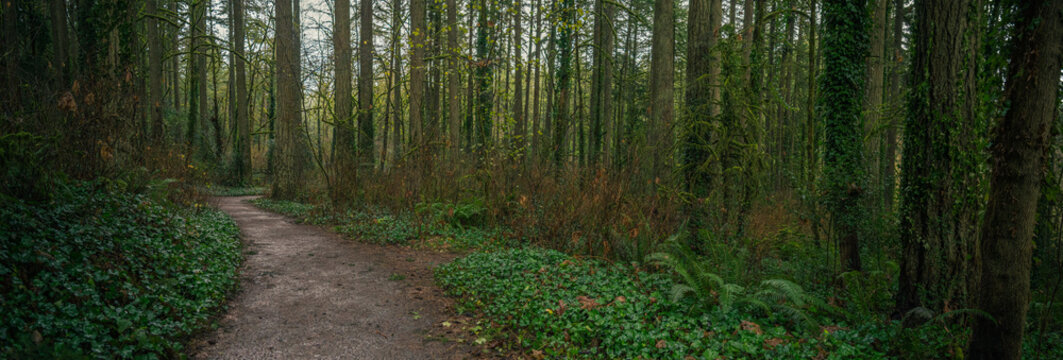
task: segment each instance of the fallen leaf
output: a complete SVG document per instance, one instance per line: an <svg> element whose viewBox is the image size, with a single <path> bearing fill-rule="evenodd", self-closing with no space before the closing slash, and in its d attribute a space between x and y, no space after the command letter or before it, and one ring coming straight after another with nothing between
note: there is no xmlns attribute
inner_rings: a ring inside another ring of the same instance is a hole
<svg viewBox="0 0 1063 360"><path fill-rule="evenodd" d="M584 296L577 296L577 300L581 305L581 309L587 310L591 310L600 306L601 306L595 299Z"/></svg>
<svg viewBox="0 0 1063 360"><path fill-rule="evenodd" d="M656 348L661 349L665 348L667 345L666 341L662 339L663 340L658 340L656 343Z"/></svg>
<svg viewBox="0 0 1063 360"><path fill-rule="evenodd" d="M767 349L772 349L777 346L782 344L786 341L780 338L772 338L764 341L764 343Z"/></svg>
<svg viewBox="0 0 1063 360"><path fill-rule="evenodd" d="M764 333L763 332L758 324L749 321L743 320L741 322L741 329L747 331L751 331L758 335L762 335Z"/></svg>

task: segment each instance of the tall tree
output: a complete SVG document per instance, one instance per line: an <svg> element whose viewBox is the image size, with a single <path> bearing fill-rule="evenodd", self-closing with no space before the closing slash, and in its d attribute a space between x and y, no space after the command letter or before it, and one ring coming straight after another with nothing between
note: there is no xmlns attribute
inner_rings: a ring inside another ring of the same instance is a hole
<svg viewBox="0 0 1063 360"><path fill-rule="evenodd" d="M672 131L674 115L674 55L675 35L674 2L670 0L655 0L653 8L653 21L650 77L650 104L648 113L650 121L649 151L652 155L649 174L653 178L663 178L670 169L671 165L672 141Z"/></svg>
<svg viewBox="0 0 1063 360"><path fill-rule="evenodd" d="M909 77L911 84L908 101L908 115L905 124L901 187L900 237L902 248L901 268L897 308L903 313L920 306L939 313L947 306L954 308L966 308L967 285L976 242L978 204L976 171L973 121L966 109L974 106L972 94L960 83L970 78L969 67L965 66L966 36L968 28L969 1L921 1L915 2L915 14L912 65Z"/></svg>
<svg viewBox="0 0 1063 360"><path fill-rule="evenodd" d="M867 161L872 177L877 185L882 177L878 174L877 157L870 155L878 152L881 137L877 132L881 126L880 122L882 111L882 106L885 83L884 77L886 41L885 41L887 17L886 12L888 0L870 0L871 23L869 28L870 50L867 60L866 91L864 111L866 115L865 129ZM879 201L883 194L877 193L881 186L875 186L874 200Z"/></svg>
<svg viewBox="0 0 1063 360"><path fill-rule="evenodd" d="M861 270L859 247L861 224L865 215L861 209L861 200L865 187L865 172L863 164L862 124L863 120L862 110L864 93L865 64L868 48L867 44L866 13L865 0L826 1L823 5L823 19L824 23L822 56L825 68L820 80L820 96L818 104L825 128L824 163L824 191L836 230L842 267L846 270Z"/></svg>
<svg viewBox="0 0 1063 360"><path fill-rule="evenodd" d="M303 136L299 102L300 84L298 64L296 60L300 53L295 41L298 36L293 19L293 7L292 0L276 0L275 7L276 30L274 42L275 48L277 120L273 186L272 187L272 196L281 199L293 199L299 196L304 184L303 173Z"/></svg>
<svg viewBox="0 0 1063 360"><path fill-rule="evenodd" d="M149 41L149 57L148 61L149 89L149 100L148 98L150 112L151 134L152 141L157 145L162 144L163 134L162 101L162 48L163 44L162 40L159 36L157 15L158 16L157 0L148 0L146 5L147 19L147 34Z"/></svg>
<svg viewBox="0 0 1063 360"><path fill-rule="evenodd" d="M606 124L612 117L613 106L612 101L614 28L613 23L615 7L612 3L605 0L595 0L595 14L594 37L595 45L593 54L594 67L592 71L592 77L590 125L591 129L589 156L590 165L594 167L598 165L604 147L608 147L607 142L602 142L606 135Z"/></svg>
<svg viewBox="0 0 1063 360"><path fill-rule="evenodd" d="M447 101L448 105L448 126L449 134L448 138L451 153L456 155L460 142L460 99L459 94L460 72L459 65L460 57L458 41L459 29L457 19L457 5L455 0L446 0L447 20L447 57L449 61Z"/></svg>
<svg viewBox="0 0 1063 360"><path fill-rule="evenodd" d="M554 124L552 149L555 174L563 173L564 160L566 143L565 136L568 127L570 99L570 92L572 85L572 74L571 67L573 52L573 33L575 17L574 0L563 0L558 3L557 15L556 44L558 55L558 65L556 69L556 87L557 107L553 115Z"/></svg>
<svg viewBox="0 0 1063 360"><path fill-rule="evenodd" d="M890 86L891 110L892 114L899 114L903 106L903 98L901 94L901 76L903 69L902 42L904 36L905 0L894 0L894 14L892 32L892 43L891 48L893 55L890 60L892 67L890 74ZM883 205L886 211L892 211L894 206L896 166L896 158L898 131L896 121L897 115L892 115L884 134L885 152L882 157L881 183L883 184Z"/></svg>
<svg viewBox="0 0 1063 360"><path fill-rule="evenodd" d="M513 37L515 69L514 71L515 83L512 110L515 126L512 132L512 137L514 144L514 148L521 149L525 141L525 124L526 120L523 111L522 82L524 64L522 60L522 41L521 16L523 12L520 0L514 0L513 4L514 8L514 12L513 19L515 28Z"/></svg>
<svg viewBox="0 0 1063 360"><path fill-rule="evenodd" d="M196 63L196 72L192 73L197 79L194 84L199 88L194 92L198 95L198 121L196 125L199 129L195 132L199 135L196 140L200 142L197 146L201 146L204 149L210 149L209 141L210 137L205 133L208 116L207 95L207 55L210 46L207 40L208 38L206 22L207 16L207 10L210 5L210 0L192 0L196 2L196 13L194 26L198 28L197 33L198 35L191 38L192 41L197 43L192 57Z"/></svg>
<svg viewBox="0 0 1063 360"><path fill-rule="evenodd" d="M358 150L359 167L372 168L374 156L373 96L373 86L374 80L372 63L373 39L373 2L369 0L361 0L360 5L359 67L358 94L359 107L358 128Z"/></svg>
<svg viewBox="0 0 1063 360"><path fill-rule="evenodd" d="M690 0L687 25L687 57L685 103L686 104L683 150L683 172L688 189L697 197L702 198L708 195L710 184L710 173L707 166L711 156L710 142L711 132L711 123L715 115L712 109L713 103L713 87L719 65L717 60L713 54L719 28L722 21L722 0ZM691 226L698 227L701 216L698 208L691 212L694 219L690 222Z"/></svg>
<svg viewBox="0 0 1063 360"><path fill-rule="evenodd" d="M67 27L67 9L65 0L51 0L49 9L51 17L54 47L55 51L55 59L53 64L56 74L56 81L59 89L66 86L66 76L69 64L68 46L69 42L69 37ZM157 31L157 20L153 18L148 20L149 34L154 27L156 36L151 37L153 44L152 48L157 47L162 40L158 38ZM156 15L157 2L147 5L152 8L147 12L152 16Z"/></svg>
<svg viewBox="0 0 1063 360"><path fill-rule="evenodd" d="M1020 2L1004 100L1010 104L993 134L991 188L982 229L981 250L982 261L978 307L993 318L977 317L968 351L971 359L1021 359L1023 334L1030 300L1030 272L1033 243L1032 237L1036 219L1035 213L1040 195L1046 151L1049 145L1049 129L1058 107L1060 70L1063 66L1063 1Z"/></svg>
<svg viewBox="0 0 1063 360"><path fill-rule="evenodd" d="M427 31L425 15L425 0L410 0L410 17L411 25L410 34L411 38L409 82L409 125L413 147L418 148L423 144L423 114L425 82L425 42Z"/></svg>
<svg viewBox="0 0 1063 360"><path fill-rule="evenodd" d="M393 136L392 141L393 146L392 155L397 160L402 152L402 84L402 60L401 51L402 47L401 43L402 13L402 0L392 0L392 32L391 36L392 48L392 67L391 75L392 79L391 95L393 104L392 125ZM385 132L384 136L388 136Z"/></svg>
<svg viewBox="0 0 1063 360"><path fill-rule="evenodd" d="M357 164L355 149L356 144L352 112L352 62L350 0L336 0L334 8L334 27L333 34L335 81L334 120L335 124L333 149L335 154L333 164L335 177L331 186L333 190L332 199L342 203L349 199L347 193L350 189L343 185L352 182Z"/></svg>
<svg viewBox="0 0 1063 360"><path fill-rule="evenodd" d="M251 151L251 129L246 76L246 67L244 9L244 0L231 0L231 8L233 19L233 38L235 54L233 64L235 72L235 121L238 137L235 146L237 180L242 184L250 184L252 172Z"/></svg>
<svg viewBox="0 0 1063 360"><path fill-rule="evenodd" d="M199 122L202 121L200 109L202 105L199 94L200 88L199 84L200 80L199 73L204 71L200 66L198 52L202 51L199 40L202 36L201 29L198 19L203 2L199 0L191 0L190 4L189 19L189 32L188 43L189 55L187 56L188 66L187 75L189 96L188 97L188 108L185 138L185 146L188 153L189 157L194 154L201 135L199 131Z"/></svg>
<svg viewBox="0 0 1063 360"><path fill-rule="evenodd" d="M491 51L493 40L491 35L493 24L492 20L494 0L478 0L479 10L476 37L476 51L477 59L475 75L476 79L477 105L474 129L475 148L482 153L490 146L491 138L491 110L493 106L493 94L491 88L493 81L492 73L493 63Z"/></svg>

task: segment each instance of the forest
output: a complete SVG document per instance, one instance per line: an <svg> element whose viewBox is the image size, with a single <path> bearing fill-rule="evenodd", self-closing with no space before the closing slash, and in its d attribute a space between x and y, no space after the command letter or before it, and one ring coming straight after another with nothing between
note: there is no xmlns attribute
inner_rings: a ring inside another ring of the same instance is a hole
<svg viewBox="0 0 1063 360"><path fill-rule="evenodd" d="M0 358L288 358L923 359L1063 359L1063 0L2 0L0 12Z"/></svg>

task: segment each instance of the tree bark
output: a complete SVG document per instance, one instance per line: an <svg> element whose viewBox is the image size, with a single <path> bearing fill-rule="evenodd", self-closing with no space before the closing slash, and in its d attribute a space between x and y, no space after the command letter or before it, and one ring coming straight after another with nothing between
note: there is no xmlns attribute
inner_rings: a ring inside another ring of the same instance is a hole
<svg viewBox="0 0 1063 360"><path fill-rule="evenodd" d="M238 180L243 184L250 184L253 166L251 161L251 129L246 78L244 12L243 0L232 0L235 54L237 55L234 62L236 87L235 91L236 99L236 109L235 116L238 138L236 142L237 166Z"/></svg>
<svg viewBox="0 0 1063 360"><path fill-rule="evenodd" d="M605 0L596 0L596 19L594 31L594 37L596 45L594 49L594 68L592 72L591 107L590 121L591 133L590 139L589 160L590 166L597 167L603 153L608 154L608 143L602 140L607 138L607 123L612 117L613 108L612 101L613 65L612 55L613 57L614 32L613 21L615 13L615 6Z"/></svg>
<svg viewBox="0 0 1063 360"><path fill-rule="evenodd" d="M563 171L566 142L565 137L568 128L570 92L572 79L571 68L573 45L572 38L575 7L574 0L562 0L559 4L558 15L556 45L559 53L556 79L557 83L556 92L557 100L557 110L554 114L553 147L553 158L555 175L559 176Z"/></svg>
<svg viewBox="0 0 1063 360"><path fill-rule="evenodd" d="M825 68L819 84L823 91L818 103L824 110L821 115L825 128L824 161L824 191L838 238L840 262L845 271L861 270L859 243L864 214L861 201L866 183L863 160L862 141L863 118L862 113L864 91L865 63L867 54L866 5L865 0L849 0L845 1L829 1L824 3L823 59Z"/></svg>
<svg viewBox="0 0 1063 360"><path fill-rule="evenodd" d="M522 34L521 23L522 8L520 0L514 0L514 5L515 9L513 18L515 27L513 39L514 47L514 74L515 82L512 111L515 124L512 134L514 148L518 150L524 148L525 138L525 118L523 112L522 83L524 65L522 59Z"/></svg>
<svg viewBox="0 0 1063 360"><path fill-rule="evenodd" d="M460 146L460 130L461 126L460 117L460 80L459 65L460 57L458 39L457 5L455 0L446 0L448 29L447 34L447 57L449 61L448 82L448 128L449 132L448 141L451 155L456 155Z"/></svg>
<svg viewBox="0 0 1063 360"><path fill-rule="evenodd" d="M199 89L195 92L199 95L198 106L199 113L196 132L199 136L200 146L204 149L209 149L210 138L206 136L206 122L209 117L207 102L207 52L209 44L206 40L207 33L206 28L207 9L210 5L210 0L195 0L198 4L196 28L198 28L198 35L191 39L198 44L195 49L194 56L197 71L194 73L197 78L196 85Z"/></svg>
<svg viewBox="0 0 1063 360"><path fill-rule="evenodd" d="M281 199L294 199L300 196L304 184L302 148L303 138L299 104L300 81L298 65L296 61L299 51L295 45L297 34L292 12L292 0L277 0L275 4L276 36L274 40L277 72L276 85L277 116L274 173L272 196Z"/></svg>
<svg viewBox="0 0 1063 360"><path fill-rule="evenodd" d="M402 48L400 36L402 24L401 20L402 10L402 0L393 0L392 5L392 75L392 100L394 104L392 127L393 134L392 145L392 155L395 161L401 158L402 144L402 99L401 95L402 91L402 61L401 50Z"/></svg>
<svg viewBox="0 0 1063 360"><path fill-rule="evenodd" d="M884 87L885 45L886 24L887 20L886 11L888 0L871 0L871 26L869 27L870 51L867 62L866 94L864 111L866 115L865 130L865 153L868 154L867 161L871 176L876 184L881 181L881 174L878 174L879 167L876 160L880 157L872 155L878 151L881 137L874 132L880 127ZM874 201L881 199L882 194L875 193ZM875 186L875 190L880 189L880 186Z"/></svg>
<svg viewBox="0 0 1063 360"><path fill-rule="evenodd" d="M358 116L358 152L359 168L372 169L374 160L373 94L373 84L374 80L372 62L373 40L373 0L360 0L360 7L359 65L358 94L359 109Z"/></svg>
<svg viewBox="0 0 1063 360"><path fill-rule="evenodd" d="M1030 298L1030 274L1034 227L1046 152L1050 144L1049 129L1057 110L1060 73L1063 63L1063 2L1059 1L1021 2L1005 91L1005 101L1011 104L993 134L991 190L982 229L981 254L983 262L979 293L979 307L993 318L976 317L968 352L971 359L1020 359L1022 355L1022 340Z"/></svg>
<svg viewBox="0 0 1063 360"><path fill-rule="evenodd" d="M352 64L350 0L336 0L334 10L334 21L333 40L335 65L334 134L334 149L335 157L333 161L334 175L331 186L333 200L342 203L348 200L347 194L351 189L345 185L353 181L356 174L357 164L355 130L352 114Z"/></svg>
<svg viewBox="0 0 1063 360"><path fill-rule="evenodd" d="M63 89L66 85L66 77L69 63L68 49L69 39L67 27L67 9L65 0L51 0L50 6L55 54L54 66L56 73L57 89ZM161 42L157 34L157 19L148 19L149 34L154 29L156 35L150 37L153 43L152 48L158 47ZM157 0L150 0L148 6L151 10L146 11L153 16L157 14Z"/></svg>
<svg viewBox="0 0 1063 360"><path fill-rule="evenodd" d="M650 105L648 111L648 116L651 121L648 152L652 155L648 176L653 180L659 180L666 177L671 168L671 156L673 144L672 136L674 113L674 47L675 41L674 20L674 4L672 0L655 0L653 10L653 22L650 79Z"/></svg>
<svg viewBox="0 0 1063 360"><path fill-rule="evenodd" d="M152 143L157 146L162 144L163 134L162 103L162 71L161 67L162 63L162 39L159 37L157 15L158 17L157 0L148 0L146 5L147 19L147 36L149 40L149 57L148 61L149 73L149 102ZM63 4L62 0L56 2Z"/></svg>
<svg viewBox="0 0 1063 360"><path fill-rule="evenodd" d="M410 0L411 41L410 60L409 117L411 136L411 146L418 148L423 145L423 112L425 72L424 66L425 48L425 40L427 32L425 14L425 0Z"/></svg>
<svg viewBox="0 0 1063 360"><path fill-rule="evenodd" d="M974 119L966 116L965 107L974 106L961 82L967 80L970 67L965 66L964 51L968 22L969 0L954 1L916 1L915 6L916 16L913 32L913 52L902 166L900 224L899 228L902 252L897 308L902 314L918 306L937 312L967 307L968 287L977 238L977 214L980 195L975 191L977 187L974 140Z"/></svg>

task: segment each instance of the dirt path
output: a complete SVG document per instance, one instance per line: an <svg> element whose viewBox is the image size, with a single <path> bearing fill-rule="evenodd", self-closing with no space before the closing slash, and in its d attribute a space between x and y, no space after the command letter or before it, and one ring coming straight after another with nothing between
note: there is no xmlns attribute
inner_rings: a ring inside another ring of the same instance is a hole
<svg viewBox="0 0 1063 360"><path fill-rule="evenodd" d="M247 202L251 197L215 198L215 205L233 217L241 229L246 258L242 271L240 288L219 320L219 329L192 342L191 349L192 358L211 359L453 359L470 357L466 345L428 340L428 333L446 317L447 301L431 283L430 267L453 257L449 255L416 252L398 247L369 245L347 240L314 226L295 224L292 219L260 209Z"/></svg>

